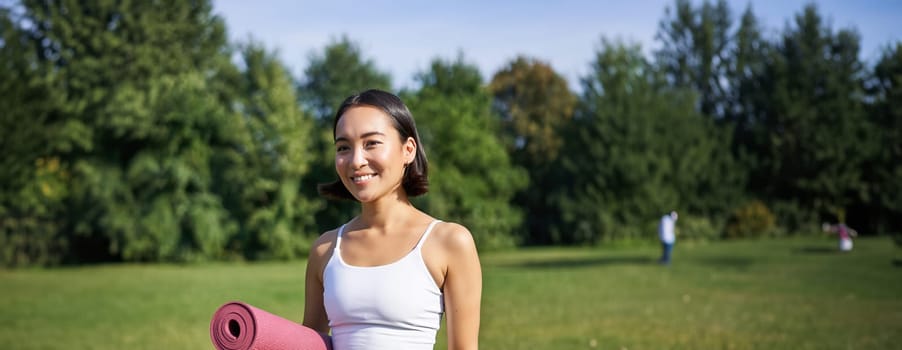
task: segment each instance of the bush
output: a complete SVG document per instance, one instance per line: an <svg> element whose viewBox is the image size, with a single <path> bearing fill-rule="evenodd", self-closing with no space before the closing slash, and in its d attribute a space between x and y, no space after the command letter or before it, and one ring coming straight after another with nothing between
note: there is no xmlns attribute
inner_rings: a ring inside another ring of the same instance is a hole
<svg viewBox="0 0 902 350"><path fill-rule="evenodd" d="M69 243L61 233L60 213L63 206L62 201L68 190L64 180L69 174L63 169L58 158L42 158L35 161L32 178L24 180L19 188L7 187L0 190L0 266L15 267L33 265L39 266L60 264L63 260Z"/></svg>
<svg viewBox="0 0 902 350"><path fill-rule="evenodd" d="M719 239L721 236L721 230L722 226L705 217L686 215L680 215L676 226L677 236L679 240L705 242Z"/></svg>
<svg viewBox="0 0 902 350"><path fill-rule="evenodd" d="M59 264L67 247L66 241L55 233L57 229L54 222L42 221L42 217L27 217L19 218L5 217L0 224L0 266L17 267L33 265L40 266Z"/></svg>
<svg viewBox="0 0 902 350"><path fill-rule="evenodd" d="M760 201L755 200L735 209L728 220L724 234L726 238L754 238L774 235L777 231L775 225L776 220L774 215L766 205Z"/></svg>
<svg viewBox="0 0 902 350"><path fill-rule="evenodd" d="M786 232L820 235L820 221L817 216L813 211L805 209L794 201L779 201L773 204L773 211L776 218L779 230Z"/></svg>

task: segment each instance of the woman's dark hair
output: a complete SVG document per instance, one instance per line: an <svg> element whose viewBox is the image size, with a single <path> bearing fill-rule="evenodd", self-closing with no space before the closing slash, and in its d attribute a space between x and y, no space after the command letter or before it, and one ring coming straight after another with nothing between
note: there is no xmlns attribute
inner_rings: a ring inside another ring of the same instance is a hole
<svg viewBox="0 0 902 350"><path fill-rule="evenodd" d="M413 161L406 166L402 182L402 186L408 196L413 197L424 194L428 191L427 166L427 159L412 115L405 104L395 95L378 89L371 89L351 96L345 99L335 113L333 124L333 140L335 136L335 130L339 120L346 111L352 107L369 106L380 109L390 117L392 124L399 134L402 142L411 136L416 144L416 153ZM339 179L330 183L319 184L317 188L320 195L331 199L356 200Z"/></svg>

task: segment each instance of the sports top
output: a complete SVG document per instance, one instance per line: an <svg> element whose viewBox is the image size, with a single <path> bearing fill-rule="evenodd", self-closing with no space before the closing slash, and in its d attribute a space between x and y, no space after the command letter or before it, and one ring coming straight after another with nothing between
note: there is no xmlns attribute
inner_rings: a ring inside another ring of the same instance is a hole
<svg viewBox="0 0 902 350"><path fill-rule="evenodd" d="M341 242L345 224L339 229L333 253L324 270L324 304L331 329L334 350L379 349L433 349L444 308L443 295L426 266L421 253L422 245L438 220L429 224L414 248L402 258L386 265L363 267L349 265L341 258Z"/></svg>

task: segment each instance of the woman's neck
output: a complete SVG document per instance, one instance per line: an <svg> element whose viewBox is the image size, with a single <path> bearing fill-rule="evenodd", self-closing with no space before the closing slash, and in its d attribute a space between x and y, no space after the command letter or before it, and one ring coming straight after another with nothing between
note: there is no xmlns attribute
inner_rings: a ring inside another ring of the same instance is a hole
<svg viewBox="0 0 902 350"><path fill-rule="evenodd" d="M364 227L379 228L384 228L392 226L396 224L406 222L417 210L407 198L403 196L395 198L385 198L375 201L361 204L361 212L357 219L358 223Z"/></svg>

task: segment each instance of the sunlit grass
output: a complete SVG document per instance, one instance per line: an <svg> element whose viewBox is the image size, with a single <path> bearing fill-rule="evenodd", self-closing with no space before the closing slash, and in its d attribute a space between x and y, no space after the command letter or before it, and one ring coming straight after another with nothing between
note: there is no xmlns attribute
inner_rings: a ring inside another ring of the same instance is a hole
<svg viewBox="0 0 902 350"><path fill-rule="evenodd" d="M652 248L624 251L572 250L523 252L486 258L486 263L490 268L486 286L483 339L491 348L554 349L591 348L592 344L604 349L702 349L725 348L798 349L893 348L902 340L902 268L893 265L895 249L888 239L859 240L855 251L850 254L836 253L831 240L796 240L730 242L698 246L680 245L675 252L675 264L667 268L653 263L658 251Z"/></svg>
<svg viewBox="0 0 902 350"><path fill-rule="evenodd" d="M831 240L810 238L802 239L730 242L676 246L674 264L666 268L653 263L658 253L656 247L621 249L535 249L483 255L485 288L480 346L485 349L592 349L751 349L881 349L897 347L902 341L902 270L899 251L888 238L858 239L853 253L837 253ZM242 300L294 321L302 320L304 262L258 264L162 265L127 265L48 269L0 270L0 343L11 349L212 349L208 333L210 317L218 306L229 300ZM444 329L436 348L444 348Z"/></svg>

